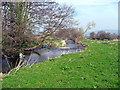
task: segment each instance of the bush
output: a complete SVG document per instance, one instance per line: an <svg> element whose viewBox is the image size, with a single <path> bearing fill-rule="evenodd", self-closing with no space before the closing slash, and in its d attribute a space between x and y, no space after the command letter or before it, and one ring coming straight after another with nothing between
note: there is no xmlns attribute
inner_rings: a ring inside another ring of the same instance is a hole
<svg viewBox="0 0 120 90"><path fill-rule="evenodd" d="M56 32L55 36L58 38L65 39L63 40L69 39L74 40L72 41L78 42L84 38L85 37L81 34L83 33L82 29L72 28L67 28L69 29L58 30L60 31Z"/></svg>

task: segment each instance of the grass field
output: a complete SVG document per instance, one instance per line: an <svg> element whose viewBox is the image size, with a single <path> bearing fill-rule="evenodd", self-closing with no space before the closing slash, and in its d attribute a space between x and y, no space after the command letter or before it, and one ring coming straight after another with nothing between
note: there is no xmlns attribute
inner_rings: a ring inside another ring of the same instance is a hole
<svg viewBox="0 0 120 90"><path fill-rule="evenodd" d="M34 65L30 68L28 67L22 68L14 75L15 74L10 74L10 75L3 78L3 82L2 87L5 88L118 88L118 46L117 41L109 41L109 42L113 43L113 42L117 44L113 44L103 43L108 41L93 41L88 40L82 42L89 45L84 52L81 52L72 54L64 55L59 58L51 59L47 61Z"/></svg>

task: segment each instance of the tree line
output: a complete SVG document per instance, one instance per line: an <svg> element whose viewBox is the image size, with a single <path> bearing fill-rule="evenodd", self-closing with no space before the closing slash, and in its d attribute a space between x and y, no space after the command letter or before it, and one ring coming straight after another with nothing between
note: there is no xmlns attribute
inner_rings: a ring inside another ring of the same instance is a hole
<svg viewBox="0 0 120 90"><path fill-rule="evenodd" d="M106 40L104 39L108 40L119 39L119 35L118 35L114 33L113 34L109 32L101 31L96 32L98 33L92 32L91 31L89 38L95 40L95 39L100 40Z"/></svg>

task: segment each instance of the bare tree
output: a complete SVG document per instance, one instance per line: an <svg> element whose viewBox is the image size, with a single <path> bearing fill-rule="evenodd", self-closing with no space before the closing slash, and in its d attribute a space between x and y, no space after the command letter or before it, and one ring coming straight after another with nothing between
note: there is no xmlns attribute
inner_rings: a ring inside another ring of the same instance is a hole
<svg viewBox="0 0 120 90"><path fill-rule="evenodd" d="M3 46L2 54L4 57L9 59L14 63L16 63L17 59L19 59L19 54L25 52L23 51L27 49L23 47L26 46L28 47L27 50L36 48L36 47L41 45L41 41L42 42L49 36L50 36L56 32L56 31L64 28L67 27L72 24L72 22L74 14L74 10L71 6L63 5L59 5L58 3L54 2L33 2L35 3L27 2L3 2L2 5L2 24L3 38L2 43L4 47ZM32 45L32 41L34 41L34 38L35 34L39 34L40 38L39 45L35 46Z"/></svg>
<svg viewBox="0 0 120 90"><path fill-rule="evenodd" d="M40 2L42 3L34 3L33 7L35 7L32 10L31 14L32 18L33 16L34 22L37 22L38 32L41 38L40 37L41 41L44 41L46 37L47 38L49 36L50 36L58 30L62 29L69 26L72 22L73 17L74 13L74 9L70 6L64 5L59 5L58 3L54 2L42 2L44 3Z"/></svg>
<svg viewBox="0 0 120 90"><path fill-rule="evenodd" d="M59 39L61 37L63 39L71 39L77 43L79 42L82 43L80 41L84 39L85 39L85 38L84 34L93 27L95 27L95 23L93 22L89 22L91 23L88 23L85 30L84 31L83 27L79 28L71 27L73 28L68 28L60 30L56 33L56 35Z"/></svg>
<svg viewBox="0 0 120 90"><path fill-rule="evenodd" d="M31 3L29 2L2 2L2 29L3 33L2 38L3 40L2 41L3 47L2 54L5 58L9 58L12 62L16 63L17 59L19 59L19 53L22 52L22 53L24 52L24 48L21 47L27 42L30 43L29 34L28 36L27 32L31 32L31 28L29 27L30 23L28 22L30 22L29 17L29 13L31 5ZM30 45L29 43L28 45Z"/></svg>

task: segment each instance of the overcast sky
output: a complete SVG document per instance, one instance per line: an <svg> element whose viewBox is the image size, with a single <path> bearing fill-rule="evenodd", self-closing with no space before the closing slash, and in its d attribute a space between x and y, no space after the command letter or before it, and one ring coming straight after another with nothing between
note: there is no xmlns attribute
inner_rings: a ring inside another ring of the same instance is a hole
<svg viewBox="0 0 120 90"><path fill-rule="evenodd" d="M60 3L62 4L67 3L65 4L72 5L76 10L76 19L79 20L81 26L85 27L85 26L88 22L93 21L96 23L96 27L89 32L93 31L98 32L96 31L103 30L111 32L117 32L118 28L118 1L120 0L55 0L55 1Z"/></svg>

